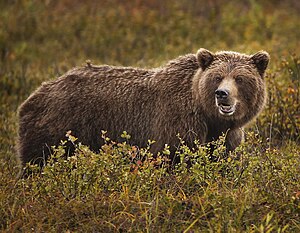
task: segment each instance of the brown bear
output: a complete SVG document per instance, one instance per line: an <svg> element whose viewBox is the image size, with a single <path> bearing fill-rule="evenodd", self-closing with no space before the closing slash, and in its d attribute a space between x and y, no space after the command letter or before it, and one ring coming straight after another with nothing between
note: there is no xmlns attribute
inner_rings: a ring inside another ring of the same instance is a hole
<svg viewBox="0 0 300 233"><path fill-rule="evenodd" d="M131 135L130 143L142 147L146 147L148 139L157 141L151 148L154 155L163 148L165 144L170 145L171 150L175 151L179 143L178 134L183 138L187 145L192 147L196 138L203 144L214 140L224 133L226 134L226 145L228 150L233 150L239 145L243 137L243 127L261 111L264 105L266 93L265 94L264 74L269 61L268 53L261 51L253 55L247 55L235 52L222 51L215 54L205 49L201 49L195 54L190 54L176 58L164 66L154 69L145 69L125 67L117 67L105 65L99 66L88 64L84 67L74 68L59 78L42 84L19 108L19 132L18 155L23 167L28 162L43 165L51 153L51 146L59 144L69 130L84 144L89 145L92 150L98 151L103 143L101 136L101 130L107 131L110 138L116 141L120 140L120 136L124 130Z"/></svg>

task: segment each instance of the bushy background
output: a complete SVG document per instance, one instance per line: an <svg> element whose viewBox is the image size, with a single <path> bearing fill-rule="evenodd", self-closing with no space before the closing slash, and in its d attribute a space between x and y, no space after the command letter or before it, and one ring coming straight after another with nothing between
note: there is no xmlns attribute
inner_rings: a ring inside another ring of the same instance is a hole
<svg viewBox="0 0 300 233"><path fill-rule="evenodd" d="M20 231L89 232L242 232L300 232L300 147L299 143L300 117L300 3L296 0L281 1L273 0L260 1L250 0L239 1L211 0L126 1L116 0L87 1L71 0L19 0L14 1L2 0L0 4L0 204L0 230L10 232ZM263 49L271 54L271 63L266 76L269 98L265 109L258 119L249 126L246 142L228 158L222 158L224 148L222 138L218 143L218 149L214 154L219 159L216 163L208 159L207 148L200 145L194 150L185 147L183 142L180 152L182 163L170 174L161 163L169 152L167 146L157 161L152 159L148 148L138 149L130 144L129 135L122 135L128 140L121 144L109 141L96 155L70 135L66 138L77 145L76 155L66 160L59 159L65 145L57 147L53 156L57 158L50 162L41 175L25 180L16 180L18 169L14 148L17 131L17 107L44 81L56 78L74 66L82 64L88 59L97 64L149 67L159 66L179 55L196 52L201 47L213 50L233 50L251 54ZM192 167L187 171L184 156L192 160Z"/></svg>

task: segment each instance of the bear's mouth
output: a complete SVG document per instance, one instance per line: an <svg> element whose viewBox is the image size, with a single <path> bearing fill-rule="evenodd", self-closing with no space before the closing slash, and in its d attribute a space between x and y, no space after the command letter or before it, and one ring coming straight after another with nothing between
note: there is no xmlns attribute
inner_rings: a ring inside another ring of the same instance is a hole
<svg viewBox="0 0 300 233"><path fill-rule="evenodd" d="M222 103L217 103L217 106L219 110L219 113L223 115L229 116L233 114L234 114L235 110L236 110L236 106L235 104L231 105Z"/></svg>

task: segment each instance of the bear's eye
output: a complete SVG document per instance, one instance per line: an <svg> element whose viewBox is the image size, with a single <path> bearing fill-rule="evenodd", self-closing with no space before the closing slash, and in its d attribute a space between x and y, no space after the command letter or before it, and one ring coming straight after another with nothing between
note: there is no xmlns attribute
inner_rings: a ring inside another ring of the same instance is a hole
<svg viewBox="0 0 300 233"><path fill-rule="evenodd" d="M238 83L242 83L243 81L243 76L237 76L235 79L236 82Z"/></svg>
<svg viewBox="0 0 300 233"><path fill-rule="evenodd" d="M215 78L216 83L217 82L221 82L222 81L222 77L220 75L216 75Z"/></svg>

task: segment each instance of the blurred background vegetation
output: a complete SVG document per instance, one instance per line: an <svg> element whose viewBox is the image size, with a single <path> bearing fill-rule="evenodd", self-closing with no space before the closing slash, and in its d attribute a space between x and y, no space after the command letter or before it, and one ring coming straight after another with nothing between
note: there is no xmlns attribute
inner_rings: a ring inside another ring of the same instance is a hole
<svg viewBox="0 0 300 233"><path fill-rule="evenodd" d="M253 0L183 0L179 1L173 0L134 0L130 1L114 0L88 0L84 1L74 0L0 0L0 143L0 207L10 210L12 203L5 202L17 172L14 146L17 133L17 107L44 81L56 78L71 68L82 64L88 59L97 64L106 64L127 66L150 67L160 66L169 60L186 53L195 53L201 46L213 51L224 50L231 50L251 54L263 49L271 54L271 63L266 77L269 97L266 108L257 120L251 126L251 130L257 133L268 146L278 147L282 145L282 153L291 153L291 145L299 152L300 107L300 2L296 0L267 0L263 1ZM6 221L3 226L9 225L10 219ZM5 211L7 219L11 216Z"/></svg>

